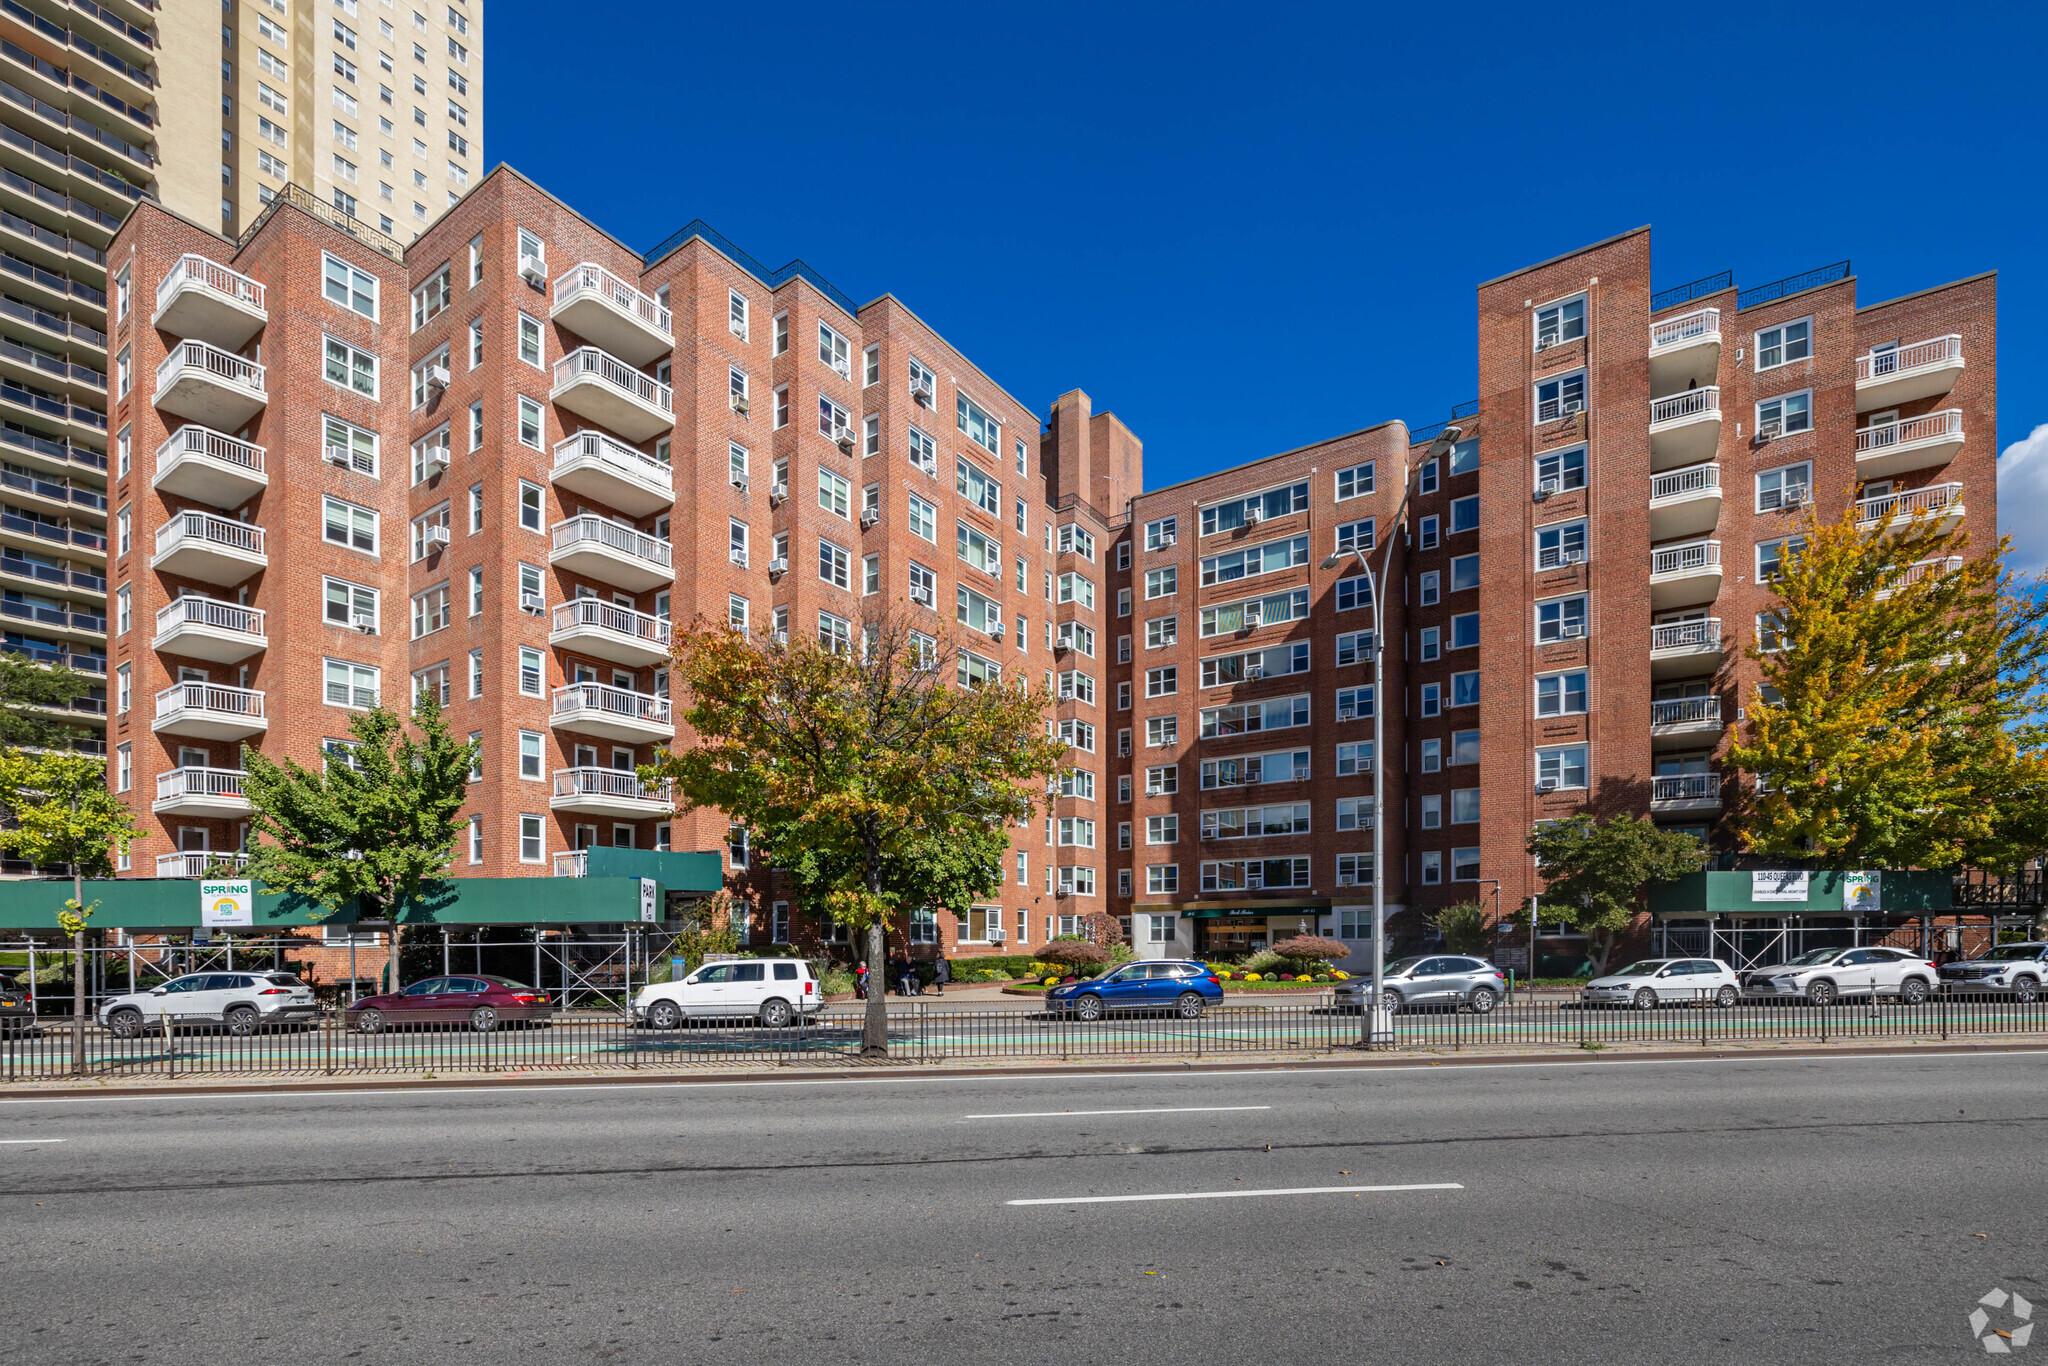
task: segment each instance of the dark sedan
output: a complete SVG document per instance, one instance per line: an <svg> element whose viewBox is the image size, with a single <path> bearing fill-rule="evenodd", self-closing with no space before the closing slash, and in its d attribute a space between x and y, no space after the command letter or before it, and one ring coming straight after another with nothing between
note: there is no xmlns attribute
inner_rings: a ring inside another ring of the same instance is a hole
<svg viewBox="0 0 2048 1366"><path fill-rule="evenodd" d="M402 992L365 998L346 1009L348 1027L373 1034L398 1025L430 1025L462 1027L486 1033L508 1023L549 1021L555 1010L547 995L539 990L499 976L448 976L425 979L407 986Z"/></svg>
<svg viewBox="0 0 2048 1366"><path fill-rule="evenodd" d="M30 991L20 972L0 974L0 1037L31 1032L35 1026L35 1011Z"/></svg>

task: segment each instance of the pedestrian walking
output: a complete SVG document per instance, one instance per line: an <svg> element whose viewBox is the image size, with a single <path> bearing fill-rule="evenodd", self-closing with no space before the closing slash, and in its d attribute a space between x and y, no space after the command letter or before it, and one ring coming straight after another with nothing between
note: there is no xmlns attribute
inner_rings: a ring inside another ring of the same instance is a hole
<svg viewBox="0 0 2048 1366"><path fill-rule="evenodd" d="M950 963L942 949L934 959L933 991L935 995L943 995L943 986L951 981Z"/></svg>

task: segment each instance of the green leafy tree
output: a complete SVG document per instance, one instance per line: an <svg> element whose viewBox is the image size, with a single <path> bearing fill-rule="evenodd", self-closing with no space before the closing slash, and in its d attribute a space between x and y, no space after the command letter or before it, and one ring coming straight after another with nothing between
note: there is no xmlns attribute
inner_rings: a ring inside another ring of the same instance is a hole
<svg viewBox="0 0 2048 1366"><path fill-rule="evenodd" d="M60 753L31 753L16 749L0 750L0 839L0 848L41 867L64 865L72 878L73 894L59 913L59 922L74 943L73 1070L84 1069L85 968L84 957L87 923L94 909L83 900L83 879L111 876L115 857L144 835L128 806L107 788L104 762L96 758Z"/></svg>
<svg viewBox="0 0 2048 1366"><path fill-rule="evenodd" d="M812 888L806 903L865 937L865 957L880 984L885 978L886 926L912 907L966 902L995 895L1001 886L1000 839L1008 828L1030 817L1049 777L1057 772L1066 747L1045 734L1050 695L1005 679L973 684L949 641L920 633L900 610L871 616L855 649L833 649L807 639L791 645L750 639L724 625L699 623L679 635L672 680L685 700L693 743L650 767L649 776L674 778L682 809L714 808L748 828L765 859ZM870 992L862 1042L864 1054L886 1054L886 1002L880 990Z"/></svg>
<svg viewBox="0 0 2048 1366"><path fill-rule="evenodd" d="M1462 954L1481 954L1490 951L1493 933L1483 909L1475 902L1462 902L1445 907L1425 917L1427 924L1441 936L1446 951Z"/></svg>
<svg viewBox="0 0 2048 1366"><path fill-rule="evenodd" d="M14 651L0 651L0 746L15 748L66 749L80 731L47 709L65 710L77 699L89 696L102 683L96 678L64 666L40 664Z"/></svg>
<svg viewBox="0 0 2048 1366"><path fill-rule="evenodd" d="M2048 592L2002 569L2009 542L1991 556L1970 557L1966 533L1929 519L1891 518L1874 531L1859 529L1851 512L1837 522L1804 526L1804 544L1770 583L1779 601L1770 630L1747 654L1758 663L1762 692L1745 703L1746 722L1728 753L1728 762L1757 779L1739 821L1745 848L1762 855L1814 861L1828 868L1951 868L1964 864L2010 869L2048 845L2048 735L2040 706L2048 670Z"/></svg>
<svg viewBox="0 0 2048 1366"><path fill-rule="evenodd" d="M1643 905L1648 888L1698 870L1705 864L1706 846L1692 834L1660 829L1650 819L1623 814L1603 823L1584 813L1536 827L1526 844L1546 885L1540 901L1541 919L1560 921L1587 934L1594 945L1593 962L1596 975L1605 971L1616 934L1626 929Z"/></svg>
<svg viewBox="0 0 2048 1366"><path fill-rule="evenodd" d="M384 910L391 921L387 989L400 990L401 912L450 863L476 746L449 733L434 696L422 693L410 716L415 734L408 734L400 715L380 706L352 717L348 762L331 755L320 772L245 750L245 786L253 811L248 874L274 891L301 894L333 915L353 901Z"/></svg>

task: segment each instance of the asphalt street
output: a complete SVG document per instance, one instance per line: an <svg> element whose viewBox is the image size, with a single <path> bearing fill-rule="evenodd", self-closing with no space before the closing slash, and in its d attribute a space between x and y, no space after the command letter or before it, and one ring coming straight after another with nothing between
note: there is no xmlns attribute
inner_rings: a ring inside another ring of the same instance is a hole
<svg viewBox="0 0 2048 1366"><path fill-rule="evenodd" d="M1928 1056L1086 1077L920 1078L780 1083L0 1102L0 1191L9 1214L0 1243L0 1337L12 1360L58 1363L697 1361L744 1357L787 1363L948 1362L1004 1357L1079 1362L1933 1362L1983 1358L1968 1315L1994 1287L2048 1305L2048 1241L2035 1167L2048 1135L2048 1057ZM2006 1300L1989 1329L2023 1327Z"/></svg>

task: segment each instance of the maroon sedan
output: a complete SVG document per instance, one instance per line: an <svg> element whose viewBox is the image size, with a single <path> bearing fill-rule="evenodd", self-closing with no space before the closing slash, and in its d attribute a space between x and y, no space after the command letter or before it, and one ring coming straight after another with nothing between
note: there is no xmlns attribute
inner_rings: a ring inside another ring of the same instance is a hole
<svg viewBox="0 0 2048 1366"><path fill-rule="evenodd" d="M545 1022L555 1011L546 993L499 976L447 976L425 979L407 986L402 992L365 998L350 1006L346 1013L348 1027L372 1034L397 1025L434 1025L466 1027L478 1031L491 1031L508 1022Z"/></svg>

